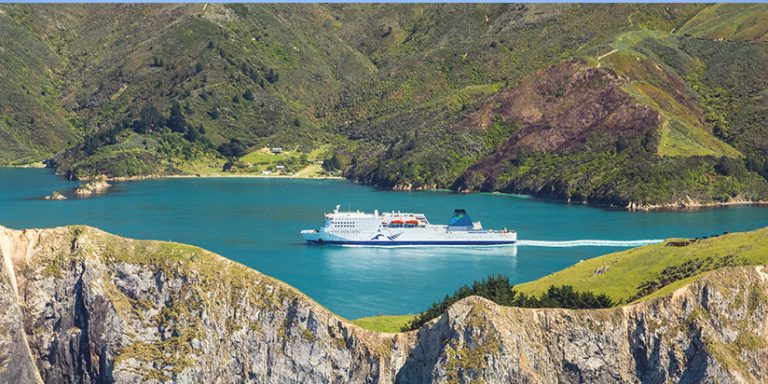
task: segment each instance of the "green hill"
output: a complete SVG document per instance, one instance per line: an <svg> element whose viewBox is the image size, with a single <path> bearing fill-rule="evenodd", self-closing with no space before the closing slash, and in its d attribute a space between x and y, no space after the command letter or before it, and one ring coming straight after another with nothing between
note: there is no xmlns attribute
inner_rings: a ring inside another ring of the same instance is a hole
<svg viewBox="0 0 768 384"><path fill-rule="evenodd" d="M517 292L539 296L551 286L570 285L577 291L608 295L615 303L627 304L631 302L642 301L669 294L719 268L730 266L755 266L768 264L768 227L754 231L727 234L701 239L671 239L661 243L635 248L582 261L570 267L539 279L513 286ZM359 319L354 321L357 325L376 331L395 332L412 320L412 315L380 316Z"/></svg>
<svg viewBox="0 0 768 384"><path fill-rule="evenodd" d="M768 47L765 41L766 5L525 4L307 5L172 4L168 5L0 5L0 86L0 164L25 163L55 157L59 173L85 178L101 172L116 177L182 173L206 173L230 163L236 171L243 156L266 147L282 147L300 156L320 153L350 179L389 188L453 188L459 190L497 190L605 204L648 206L766 199L768 195L768 131L760 116L766 112ZM175 104L184 119L170 127L168 119Z"/></svg>
<svg viewBox="0 0 768 384"><path fill-rule="evenodd" d="M515 286L523 293L536 294L543 292L551 285L570 285L579 290L587 290L608 295L615 301L623 303L667 293L719 267L739 265L763 265L768 263L768 229L764 228L754 231L729 234L702 239L673 239L657 244L641 247L582 261L570 267L532 282Z"/></svg>

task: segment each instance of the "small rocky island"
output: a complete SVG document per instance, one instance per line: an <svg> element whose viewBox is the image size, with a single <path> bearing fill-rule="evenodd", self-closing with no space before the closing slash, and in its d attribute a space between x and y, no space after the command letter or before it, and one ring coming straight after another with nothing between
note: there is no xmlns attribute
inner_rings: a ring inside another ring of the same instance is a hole
<svg viewBox="0 0 768 384"><path fill-rule="evenodd" d="M44 197L45 200L66 200L67 198L66 196L61 193L57 191L53 191L50 195Z"/></svg>
<svg viewBox="0 0 768 384"><path fill-rule="evenodd" d="M101 175L93 178L84 184L78 187L74 192L76 196L83 198L92 197L92 196L105 193L111 186L107 181L106 176Z"/></svg>

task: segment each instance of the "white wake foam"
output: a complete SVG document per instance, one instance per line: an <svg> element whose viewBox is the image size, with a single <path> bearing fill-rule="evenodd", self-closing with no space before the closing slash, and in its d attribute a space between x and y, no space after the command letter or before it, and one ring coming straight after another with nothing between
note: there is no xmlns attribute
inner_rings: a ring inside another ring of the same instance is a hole
<svg viewBox="0 0 768 384"><path fill-rule="evenodd" d="M519 240L516 245L523 246L546 247L575 247L586 246L609 247L633 247L659 243L664 240L658 239L630 240L599 240L585 239L583 240L553 241L523 240Z"/></svg>

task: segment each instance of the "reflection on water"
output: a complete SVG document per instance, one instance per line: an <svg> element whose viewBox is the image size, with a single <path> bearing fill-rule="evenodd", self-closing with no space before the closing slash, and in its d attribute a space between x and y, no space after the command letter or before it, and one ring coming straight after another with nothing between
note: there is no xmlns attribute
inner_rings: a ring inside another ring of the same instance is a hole
<svg viewBox="0 0 768 384"><path fill-rule="evenodd" d="M377 273L381 271L402 276L429 273L436 264L446 264L455 263L459 265L487 263L491 258L495 262L500 262L508 268L514 269L517 259L517 246L505 246L503 247L480 247L476 248L460 247L455 248L447 247L436 248L412 247L387 248L381 247L330 247L323 255L323 260L328 268L338 273L342 271L361 273Z"/></svg>

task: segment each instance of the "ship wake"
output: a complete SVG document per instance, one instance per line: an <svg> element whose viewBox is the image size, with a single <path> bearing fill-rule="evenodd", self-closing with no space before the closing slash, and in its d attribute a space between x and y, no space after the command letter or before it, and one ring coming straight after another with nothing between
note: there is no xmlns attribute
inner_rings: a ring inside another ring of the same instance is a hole
<svg viewBox="0 0 768 384"><path fill-rule="evenodd" d="M518 246L545 247L560 247L564 248L571 247L582 247L586 246L601 247L635 247L659 243L663 241L662 239L625 240L603 240L583 239L581 240L551 241L531 240L519 240L517 243Z"/></svg>

